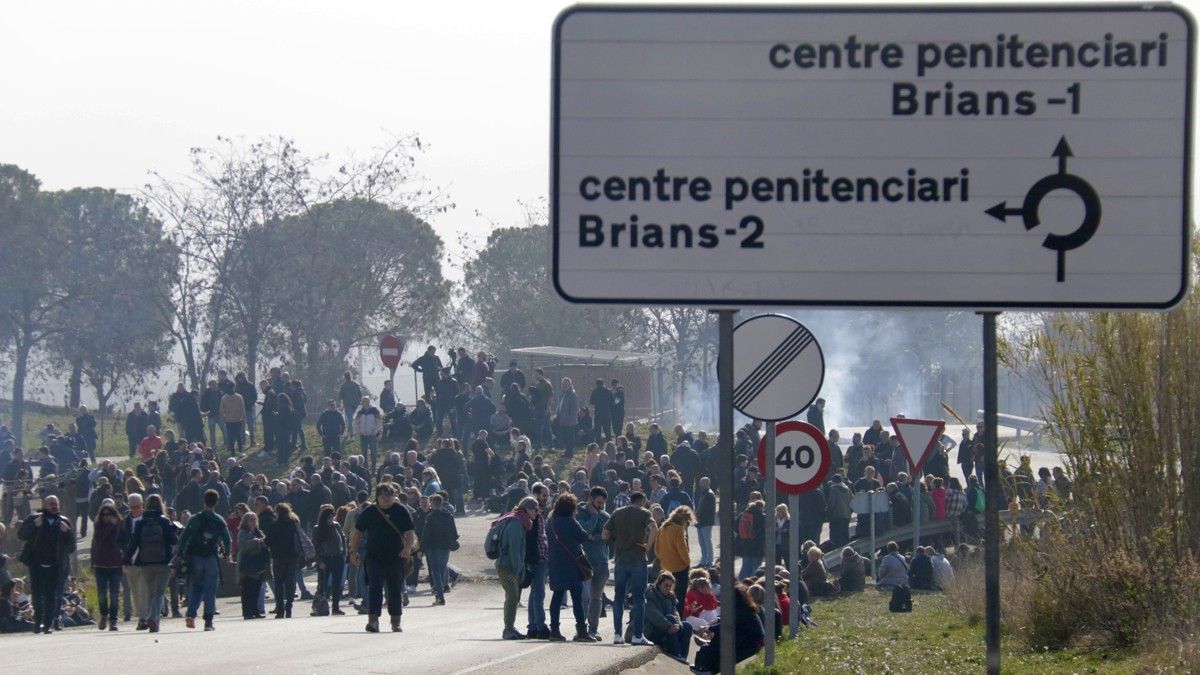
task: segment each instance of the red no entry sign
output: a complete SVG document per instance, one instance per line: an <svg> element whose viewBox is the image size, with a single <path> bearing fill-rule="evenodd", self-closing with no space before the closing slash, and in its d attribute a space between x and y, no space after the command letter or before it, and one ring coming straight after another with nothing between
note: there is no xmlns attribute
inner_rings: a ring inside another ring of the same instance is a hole
<svg viewBox="0 0 1200 675"><path fill-rule="evenodd" d="M404 340L390 334L382 338L380 342L380 358L383 364L390 370L394 370L398 367L405 344Z"/></svg>

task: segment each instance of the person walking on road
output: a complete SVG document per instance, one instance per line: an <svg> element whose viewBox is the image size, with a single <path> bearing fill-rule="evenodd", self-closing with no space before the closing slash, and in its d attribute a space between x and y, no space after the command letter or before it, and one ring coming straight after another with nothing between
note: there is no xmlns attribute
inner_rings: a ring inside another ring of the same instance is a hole
<svg viewBox="0 0 1200 675"><path fill-rule="evenodd" d="M560 616L565 593L570 595L576 627L576 633L572 641L590 643L594 641L587 629L585 582L590 581L592 571L581 546L588 540L588 534L576 520L577 498L569 492L558 495L546 528L549 551L549 583L552 590L550 605L550 641L566 641L560 630Z"/></svg>
<svg viewBox="0 0 1200 675"><path fill-rule="evenodd" d="M188 563L188 599L185 620L188 629L195 628L195 619L202 599L204 606L204 631L216 630L212 620L216 612L216 594L220 579L220 558L225 557L232 563L231 550L231 537L224 518L214 512L221 498L217 490L209 489L203 495L204 509L190 519L179 540L179 551Z"/></svg>
<svg viewBox="0 0 1200 675"><path fill-rule="evenodd" d="M527 562L527 539L533 531L534 522L540 513L537 498L527 496L522 499L514 510L493 522L488 537L495 540L496 570L505 594L503 613L504 626L502 640L521 640L527 637L516 630L515 623L523 579L528 577Z"/></svg>
<svg viewBox="0 0 1200 675"><path fill-rule="evenodd" d="M435 596L434 605L445 605L445 592L449 588L447 575L450 552L458 549L458 533L454 516L443 508L445 498L440 494L433 494L429 499L430 509L426 517L420 540L429 568L430 583Z"/></svg>
<svg viewBox="0 0 1200 675"><path fill-rule="evenodd" d="M91 551L91 563L96 579L99 611L98 622L98 629L116 631L124 554L128 541L128 534L123 525L121 517L110 500L105 500L99 508L95 519Z"/></svg>
<svg viewBox="0 0 1200 675"><path fill-rule="evenodd" d="M69 521L59 513L59 499L52 495L43 499L43 508L40 513L28 516L22 523L18 531L18 539L25 543L19 559L29 570L31 590L30 594L34 612L34 633L52 633L60 608L60 588L69 569L70 554L76 549L76 537Z"/></svg>
<svg viewBox="0 0 1200 675"><path fill-rule="evenodd" d="M139 500L138 517L132 521L130 538L124 555L125 575L130 578L135 604L139 613L139 627L144 627L153 632L158 632L165 590L172 571L169 564L175 554L178 532L176 524L164 515L164 507L161 496L154 494L145 499L145 510L141 509Z"/></svg>
<svg viewBox="0 0 1200 675"><path fill-rule="evenodd" d="M545 590L548 574L548 543L545 530L546 516L549 510L549 489L540 482L534 485L531 491L538 504L538 513L535 517L533 526L527 538L526 568L529 574L528 582L529 588L527 615L527 633L530 639L549 639L549 628L546 622L545 603Z"/></svg>
<svg viewBox="0 0 1200 675"><path fill-rule="evenodd" d="M603 531L604 538L613 544L615 593L613 606L614 622L614 644L623 644L623 611L627 593L632 595L632 605L630 613L631 645L649 645L653 644L643 636L645 592L647 585L647 553L657 537L658 529L645 505L647 497L639 491L630 495L630 505L615 510Z"/></svg>
<svg viewBox="0 0 1200 675"><path fill-rule="evenodd" d="M369 585L367 632L378 633L385 586L387 591L387 606L393 632L401 632L402 596L405 565L412 557L416 544L416 536L410 511L398 502L392 486L386 483L376 486L376 502L364 509L357 519L350 546L353 564L365 563ZM358 550L363 534L366 534L366 561L360 560Z"/></svg>

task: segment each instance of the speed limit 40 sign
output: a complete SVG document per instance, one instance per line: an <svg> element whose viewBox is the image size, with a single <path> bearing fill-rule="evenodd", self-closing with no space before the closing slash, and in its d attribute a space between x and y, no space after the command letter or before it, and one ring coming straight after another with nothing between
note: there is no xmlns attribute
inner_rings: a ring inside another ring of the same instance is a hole
<svg viewBox="0 0 1200 675"><path fill-rule="evenodd" d="M820 486L828 474L832 464L832 456L826 439L818 428L805 422L785 421L776 425L775 458L775 473L777 490L786 494L801 494ZM767 445L764 437L758 445L758 464L760 472L765 475L767 468Z"/></svg>

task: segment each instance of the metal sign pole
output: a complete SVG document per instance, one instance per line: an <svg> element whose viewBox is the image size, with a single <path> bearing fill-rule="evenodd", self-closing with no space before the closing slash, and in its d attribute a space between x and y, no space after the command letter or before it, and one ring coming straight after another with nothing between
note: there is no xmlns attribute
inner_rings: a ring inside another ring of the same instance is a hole
<svg viewBox="0 0 1200 675"><path fill-rule="evenodd" d="M877 574L876 569L876 553L877 549L876 534L876 525L875 490L868 491L870 529L871 547L870 556L871 574L872 578L876 578Z"/></svg>
<svg viewBox="0 0 1200 675"><path fill-rule="evenodd" d="M998 446L997 412L998 408L996 321L999 312L983 312L984 382L984 447L986 508L984 513L985 525L984 551L985 579L987 670L988 675L999 675L1001 662L1000 643L1000 550L1001 536L999 518L999 508L1002 497L997 460Z"/></svg>
<svg viewBox="0 0 1200 675"><path fill-rule="evenodd" d="M914 527L914 536L912 545L914 556L916 552L916 548L920 545L920 529L922 505L921 486L920 482L917 478L917 471L914 469L912 479Z"/></svg>
<svg viewBox="0 0 1200 675"><path fill-rule="evenodd" d="M789 616L790 635L793 639L798 635L800 610L799 603L799 551L800 547L799 532L799 520L797 516L799 509L799 494L789 495L789 511L791 515L789 529L788 562L790 607Z"/></svg>
<svg viewBox="0 0 1200 675"><path fill-rule="evenodd" d="M767 505L765 511L766 518L765 537L764 585L766 590L763 614L764 618L765 646L764 663L768 668L774 664L775 648L775 609L776 599L774 587L776 548L775 540L777 527L775 514L776 494L776 423L769 420L766 424L766 454L765 497Z"/></svg>
<svg viewBox="0 0 1200 675"><path fill-rule="evenodd" d="M734 486L733 481L733 323L735 310L717 310L719 329L719 348L718 371L719 393L719 452L715 469L720 489L719 534L720 560L720 602L728 618L722 622L719 644L721 673L734 673L736 664L735 655L735 625L732 614L735 603L734 594L735 574L733 553L735 518L733 499Z"/></svg>

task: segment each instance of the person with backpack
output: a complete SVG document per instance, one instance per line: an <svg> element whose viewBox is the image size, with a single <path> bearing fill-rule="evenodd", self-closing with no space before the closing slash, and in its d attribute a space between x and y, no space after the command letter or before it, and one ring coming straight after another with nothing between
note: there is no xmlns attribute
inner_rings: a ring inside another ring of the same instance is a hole
<svg viewBox="0 0 1200 675"><path fill-rule="evenodd" d="M764 555L765 521L765 503L760 499L756 499L749 502L738 518L735 546L735 553L742 557L742 563L737 577L743 579L754 576L758 568L762 564Z"/></svg>
<svg viewBox="0 0 1200 675"><path fill-rule="evenodd" d="M412 517L408 509L399 502L391 484L381 483L376 488L376 502L363 510L356 521L350 544L351 560L356 565L365 563L369 585L368 596L368 621L365 631L379 633L379 618L382 612L384 587L387 591L387 607L391 620L391 632L401 632L403 579L406 563L410 562L418 544ZM364 534L366 538L366 558L362 561L358 552Z"/></svg>
<svg viewBox="0 0 1200 675"><path fill-rule="evenodd" d="M124 554L128 541L128 534L125 529L120 515L111 501L106 500L99 508L95 519L91 550L91 563L96 579L99 609L98 626L99 630L116 631Z"/></svg>
<svg viewBox="0 0 1200 675"><path fill-rule="evenodd" d="M485 540L485 555L495 562L495 567L505 595L503 611L504 628L501 638L505 640L521 640L527 637L515 629L516 614L519 603L523 580L529 576L526 563L527 537L533 528L535 519L540 515L538 500L530 495L522 498L516 507L510 512L493 521Z"/></svg>
<svg viewBox="0 0 1200 675"><path fill-rule="evenodd" d="M274 582L273 590L275 601L274 615L276 619L290 618L296 590L296 574L303 552L300 538L301 530L300 520L289 503L282 502L274 506L274 521L266 530L266 543L270 553L272 574Z"/></svg>
<svg viewBox="0 0 1200 675"><path fill-rule="evenodd" d="M145 500L145 510L132 523L132 529L124 558L125 574L129 577L132 569L136 569L138 574L132 575L133 583L140 587L133 593L139 604L140 623L145 625L150 632L158 632L165 590L172 571L169 565L176 547L178 533L175 524L164 515L161 495L151 494Z"/></svg>
<svg viewBox="0 0 1200 675"><path fill-rule="evenodd" d="M220 581L220 558L228 558L231 563L231 537L224 519L214 511L220 500L220 493L210 488L203 495L204 508L201 512L192 516L179 539L179 555L187 562L188 596L185 624L190 629L195 628L195 620L202 599L204 606L204 631L216 630L212 620L216 612L216 594Z"/></svg>
<svg viewBox="0 0 1200 675"><path fill-rule="evenodd" d="M314 615L345 615L340 608L346 557L346 542L341 528L334 518L335 508L330 504L324 504L319 513L312 539L317 558L318 574L318 583L317 596L314 600Z"/></svg>

